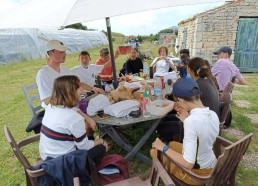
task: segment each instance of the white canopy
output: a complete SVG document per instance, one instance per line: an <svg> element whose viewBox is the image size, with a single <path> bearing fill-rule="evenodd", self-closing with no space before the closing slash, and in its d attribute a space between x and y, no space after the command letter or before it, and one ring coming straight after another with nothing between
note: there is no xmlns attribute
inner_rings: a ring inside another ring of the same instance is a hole
<svg viewBox="0 0 258 186"><path fill-rule="evenodd" d="M132 0L128 1L122 0L55 0L55 4L59 4L61 6L52 6L53 0L29 0L19 5L13 9L0 15L0 28L60 28L60 27L76 23L89 21L103 18L116 16L150 10L170 7L177 6L206 3L217 2L224 2L224 0Z"/></svg>

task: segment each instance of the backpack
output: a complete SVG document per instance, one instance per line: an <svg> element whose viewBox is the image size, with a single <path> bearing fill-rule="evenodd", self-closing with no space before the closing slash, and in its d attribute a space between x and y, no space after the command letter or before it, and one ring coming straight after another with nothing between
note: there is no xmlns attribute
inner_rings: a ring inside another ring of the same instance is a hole
<svg viewBox="0 0 258 186"><path fill-rule="evenodd" d="M98 181L100 185L105 185L111 183L112 183L123 180L129 178L129 174L127 162L124 158L123 156L115 154L111 155L109 155L104 157L101 161L97 168L98 173ZM99 173L99 169L100 170L107 167L112 167L117 168L119 169L119 173L116 173L108 175Z"/></svg>

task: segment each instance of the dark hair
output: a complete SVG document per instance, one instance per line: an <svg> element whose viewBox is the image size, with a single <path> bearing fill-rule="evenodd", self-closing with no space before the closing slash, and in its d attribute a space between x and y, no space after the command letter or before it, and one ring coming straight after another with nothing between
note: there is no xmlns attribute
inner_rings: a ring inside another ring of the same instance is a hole
<svg viewBox="0 0 258 186"><path fill-rule="evenodd" d="M82 56L88 55L90 58L90 56L89 52L85 51L81 51L79 55L80 56L81 56L84 55Z"/></svg>
<svg viewBox="0 0 258 186"><path fill-rule="evenodd" d="M210 76L211 75L210 77L214 83L218 90L219 90L219 86L215 76L214 77L210 71ZM210 63L206 60L204 60L206 66L207 65L209 68L209 70L211 70L211 68Z"/></svg>
<svg viewBox="0 0 258 186"><path fill-rule="evenodd" d="M161 46L158 50L159 55L162 49L165 49L166 53L167 56L168 54L168 48L165 46Z"/></svg>
<svg viewBox="0 0 258 186"><path fill-rule="evenodd" d="M184 53L188 55L189 57L190 55L189 49L181 49L179 53L180 54Z"/></svg>
<svg viewBox="0 0 258 186"><path fill-rule="evenodd" d="M136 51L138 54L138 49L134 47L130 49L132 50L130 51Z"/></svg>
<svg viewBox="0 0 258 186"><path fill-rule="evenodd" d="M210 69L205 63L205 62L202 58L198 57L194 57L189 60L188 67L194 72L195 76L197 76L201 78L209 77L211 76Z"/></svg>
<svg viewBox="0 0 258 186"><path fill-rule="evenodd" d="M60 106L71 108L76 106L78 103L79 99L77 94L77 90L80 86L80 81L78 77L73 75L69 75L65 76L61 76L55 79L51 97L50 98L50 103L51 105Z"/></svg>

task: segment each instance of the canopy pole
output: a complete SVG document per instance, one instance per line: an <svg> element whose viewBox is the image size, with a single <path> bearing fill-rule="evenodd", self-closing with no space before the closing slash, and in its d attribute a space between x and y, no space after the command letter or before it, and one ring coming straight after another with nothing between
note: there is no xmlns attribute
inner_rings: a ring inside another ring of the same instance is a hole
<svg viewBox="0 0 258 186"><path fill-rule="evenodd" d="M108 36L109 46L111 58L112 69L113 73L113 85L115 89L118 87L118 83L119 83L117 80L116 68L115 63L114 53L112 39L111 31L111 27L110 18L108 17L104 18L106 19L107 32Z"/></svg>

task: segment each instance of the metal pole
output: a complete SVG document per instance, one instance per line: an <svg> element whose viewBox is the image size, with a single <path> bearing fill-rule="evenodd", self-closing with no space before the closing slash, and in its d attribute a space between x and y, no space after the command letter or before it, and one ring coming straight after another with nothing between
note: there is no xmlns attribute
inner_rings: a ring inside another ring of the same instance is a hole
<svg viewBox="0 0 258 186"><path fill-rule="evenodd" d="M109 48L110 50L111 60L113 75L113 85L116 90L117 87L119 82L117 81L117 77L116 70L115 61L113 47L112 38L111 31L111 27L110 18L108 17L106 17L107 35L108 33Z"/></svg>

